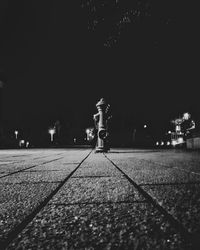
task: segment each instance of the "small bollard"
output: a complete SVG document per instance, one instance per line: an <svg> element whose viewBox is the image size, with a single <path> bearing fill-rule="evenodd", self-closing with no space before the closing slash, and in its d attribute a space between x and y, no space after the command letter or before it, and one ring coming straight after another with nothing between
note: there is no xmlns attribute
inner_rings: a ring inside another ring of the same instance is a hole
<svg viewBox="0 0 200 250"><path fill-rule="evenodd" d="M110 117L108 117L108 110L110 106L111 105L107 104L104 98L101 98L99 102L96 105L98 112L98 113L93 116L94 122L95 122L95 126L97 130L97 141L96 148L95 152L107 152L109 149L107 144L108 132L107 122Z"/></svg>

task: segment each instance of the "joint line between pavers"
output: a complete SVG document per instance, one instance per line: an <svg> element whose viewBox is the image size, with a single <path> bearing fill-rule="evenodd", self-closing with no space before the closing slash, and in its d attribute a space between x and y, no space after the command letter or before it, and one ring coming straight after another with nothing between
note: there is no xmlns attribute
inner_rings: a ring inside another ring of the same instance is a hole
<svg viewBox="0 0 200 250"><path fill-rule="evenodd" d="M34 218L46 205L52 198L60 189L70 178L78 169L81 165L89 156L92 153L93 149L92 149L80 163L62 182L41 202L34 210L34 211L27 216L26 215L25 219L12 230L8 233L7 238L1 241L0 240L1 249L3 250L7 248L8 246L17 236Z"/></svg>
<svg viewBox="0 0 200 250"><path fill-rule="evenodd" d="M170 214L157 202L156 198L150 195L144 190L134 181L125 173L104 153L105 158L110 162L114 165L113 166L117 168L132 185L138 190L140 194L142 194L145 199L151 204L159 211L163 214L168 221L174 226L174 228L178 230L183 237L193 244L192 238L193 240L193 235L177 220Z"/></svg>

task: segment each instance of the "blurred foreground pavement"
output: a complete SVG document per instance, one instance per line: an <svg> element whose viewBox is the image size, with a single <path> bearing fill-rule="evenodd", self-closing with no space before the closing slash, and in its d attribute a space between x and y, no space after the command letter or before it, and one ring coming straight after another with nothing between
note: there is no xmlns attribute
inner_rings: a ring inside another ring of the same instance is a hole
<svg viewBox="0 0 200 250"><path fill-rule="evenodd" d="M200 236L200 153L196 152L176 150L111 149L108 154L96 153L88 148L83 149L42 149L0 150L0 249L7 249L149 249L195 249Z"/></svg>

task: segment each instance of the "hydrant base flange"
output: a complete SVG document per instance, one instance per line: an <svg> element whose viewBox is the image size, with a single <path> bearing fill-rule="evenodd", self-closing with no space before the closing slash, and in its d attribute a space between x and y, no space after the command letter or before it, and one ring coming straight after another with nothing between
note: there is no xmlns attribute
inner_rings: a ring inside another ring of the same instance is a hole
<svg viewBox="0 0 200 250"><path fill-rule="evenodd" d="M96 147L95 152L98 153L104 152L108 152L109 149L106 147Z"/></svg>
<svg viewBox="0 0 200 250"><path fill-rule="evenodd" d="M99 149L95 149L95 153L102 153L107 152L109 151L105 149L101 149L97 148Z"/></svg>

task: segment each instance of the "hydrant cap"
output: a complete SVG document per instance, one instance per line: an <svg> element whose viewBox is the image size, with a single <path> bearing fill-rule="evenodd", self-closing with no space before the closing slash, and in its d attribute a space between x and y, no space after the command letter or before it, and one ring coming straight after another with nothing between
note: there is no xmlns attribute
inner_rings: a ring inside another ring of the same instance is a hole
<svg viewBox="0 0 200 250"><path fill-rule="evenodd" d="M101 106L106 104L106 100L103 98L99 99L101 100L95 105L97 106Z"/></svg>

